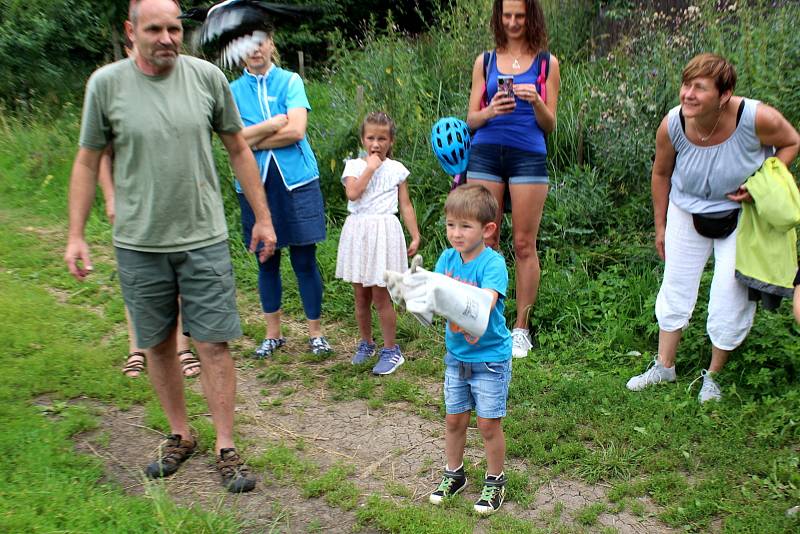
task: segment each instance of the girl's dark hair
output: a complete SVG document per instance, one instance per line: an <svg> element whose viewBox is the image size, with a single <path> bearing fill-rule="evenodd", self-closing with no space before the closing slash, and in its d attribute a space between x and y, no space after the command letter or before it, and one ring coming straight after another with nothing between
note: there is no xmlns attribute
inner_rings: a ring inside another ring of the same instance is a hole
<svg viewBox="0 0 800 534"><path fill-rule="evenodd" d="M536 53L547 49L548 45L548 38L545 18L540 4L538 0L519 0L525 5L525 39L532 53ZM497 48L504 48L507 44L507 39L503 25L503 0L494 0L493 9L490 26L494 36L495 44Z"/></svg>
<svg viewBox="0 0 800 534"><path fill-rule="evenodd" d="M369 124L380 126L385 126L389 128L389 133L392 140L395 140L396 130L396 124L390 116L384 112L380 111L376 111L368 114L363 121L360 128L360 138L364 138L365 129L368 123ZM387 157L392 157L392 150L390 146Z"/></svg>

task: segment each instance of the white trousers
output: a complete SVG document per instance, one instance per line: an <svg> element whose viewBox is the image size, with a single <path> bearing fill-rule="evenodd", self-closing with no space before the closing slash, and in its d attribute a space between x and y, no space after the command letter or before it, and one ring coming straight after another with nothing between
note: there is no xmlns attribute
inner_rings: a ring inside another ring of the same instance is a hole
<svg viewBox="0 0 800 534"><path fill-rule="evenodd" d="M694 228L692 215L670 202L668 208L665 241L665 264L663 281L656 300L655 311L659 326L664 331L673 332L687 327L696 303L702 273L713 249L714 256L714 272L710 290L707 325L707 331L712 344L722 350L734 350L743 342L752 325L756 303L748 300L748 289L735 278L736 230L725 239L712 239L700 236Z"/></svg>

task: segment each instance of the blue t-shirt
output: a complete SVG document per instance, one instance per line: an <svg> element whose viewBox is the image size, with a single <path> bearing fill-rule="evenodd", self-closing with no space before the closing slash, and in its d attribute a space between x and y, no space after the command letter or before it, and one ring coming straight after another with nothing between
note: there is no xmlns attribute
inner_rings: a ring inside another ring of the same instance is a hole
<svg viewBox="0 0 800 534"><path fill-rule="evenodd" d="M265 75L254 75L245 69L243 75L231 84L231 89L245 127L250 126L268 119L277 114L286 114L288 110L296 108L311 109L305 91L303 82L298 74L282 69L273 65ZM257 150L254 154L261 174L262 182L266 180L270 162L274 157L286 188L292 190L318 178L319 174L317 162L306 135L302 140L283 147L266 150ZM236 190L242 192L237 181Z"/></svg>
<svg viewBox="0 0 800 534"><path fill-rule="evenodd" d="M470 285L493 290L499 294L495 305L491 311L486 332L480 337L473 336L461 330L457 324L448 321L446 328L446 349L457 359L464 362L492 362L508 360L511 356L512 341L504 317L504 303L509 279L504 257L487 246L478 257L465 264L459 252L452 248L445 250L438 259L435 269L436 272Z"/></svg>

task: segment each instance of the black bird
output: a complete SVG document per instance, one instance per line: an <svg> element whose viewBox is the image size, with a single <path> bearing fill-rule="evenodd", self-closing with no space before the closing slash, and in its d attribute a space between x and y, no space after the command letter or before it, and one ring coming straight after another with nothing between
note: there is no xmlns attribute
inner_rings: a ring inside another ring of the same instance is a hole
<svg viewBox="0 0 800 534"><path fill-rule="evenodd" d="M319 11L315 6L296 6L263 2L254 0L227 0L208 7L192 7L181 14L180 18L204 23L201 30L200 44L207 53L217 56L218 62L229 68L234 66L255 50L268 36L274 29L273 18L286 17L296 18Z"/></svg>

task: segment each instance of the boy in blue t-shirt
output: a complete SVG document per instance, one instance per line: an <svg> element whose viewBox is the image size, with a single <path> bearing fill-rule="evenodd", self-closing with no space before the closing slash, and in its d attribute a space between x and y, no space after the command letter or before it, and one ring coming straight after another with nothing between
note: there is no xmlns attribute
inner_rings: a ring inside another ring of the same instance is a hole
<svg viewBox="0 0 800 534"><path fill-rule="evenodd" d="M504 500L506 478L504 473L505 441L500 419L506 415L506 404L511 376L511 337L504 318L504 304L508 283L508 273L504 258L485 244L485 239L495 232L498 205L491 193L482 185L468 184L452 191L445 204L447 238L452 247L444 251L437 262L435 272L469 285L481 288L491 294L492 301L487 330L479 337L469 334L453 321L448 320L446 328L446 344L444 393L446 408L445 450L447 462L442 480L429 499L434 505L463 490L467 483L463 463L466 435L472 408L476 411L478 428L483 438L487 461L487 471L482 492L473 509L480 514L490 514L499 509Z"/></svg>

